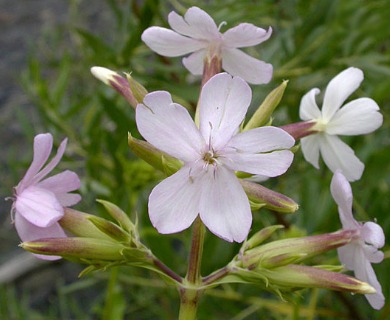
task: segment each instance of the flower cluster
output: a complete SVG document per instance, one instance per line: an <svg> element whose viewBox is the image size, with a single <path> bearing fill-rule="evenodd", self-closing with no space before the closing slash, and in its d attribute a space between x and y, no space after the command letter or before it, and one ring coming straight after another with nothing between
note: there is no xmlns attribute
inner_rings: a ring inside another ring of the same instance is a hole
<svg viewBox="0 0 390 320"><path fill-rule="evenodd" d="M65 151L67 140L62 141L54 158L44 167L52 150L53 139L50 134L38 134L34 140L34 158L24 177L16 187L12 210L16 228L25 248L43 259L76 258L91 265L91 270L116 265L127 265L147 268L162 275L179 289L183 303L196 305L199 292L222 283L234 282L264 284L264 288L278 293L303 288L321 288L365 294L372 307L379 310L385 304L382 290L371 264L381 262L385 256L379 249L384 246L385 238L382 228L374 222L359 223L352 215L352 191L349 182L360 179L365 166L338 136L368 134L381 126L383 118L375 101L369 98L359 98L341 106L363 81L363 71L352 67L339 73L326 87L321 111L316 103L317 87L311 90L301 99L300 116L303 122L278 128L270 125L272 113L282 98L287 81L271 92L245 125L245 117L252 100L252 91L248 83L257 84L269 83L273 70L271 65L251 57L239 49L259 44L271 37L272 29L265 30L248 23L239 24L223 33L210 16L198 7L192 7L183 16L171 11L167 20L173 30L152 26L142 33L142 40L158 54L171 57L190 55L182 59L184 66L195 75L203 74L202 85L194 120L185 107L173 101L171 94L165 91L147 93L146 89L127 74L127 79L106 68L92 67L93 75L120 93L135 110L136 125L144 141L129 137L129 146L134 153L165 174L165 178L154 187L148 198L148 211L151 222L160 234L179 233L194 224L194 234L186 278L176 274L155 257L140 241L137 223L133 223L126 214L112 203L100 201L117 223L68 208L81 200L80 195L69 193L80 188L80 180L75 172L65 171L48 178L45 177L57 166ZM284 174L292 164L295 139L300 139L303 155L308 162L318 169L320 153L326 165L335 173L331 183L331 193L337 204L343 230L321 235L283 239L263 244L280 226L268 226L248 238L252 224L251 208L266 208L281 213L290 213L298 210L298 205L288 197L260 185L255 182ZM205 278L200 277L200 265L205 226L211 232L226 241L243 243L240 251L228 265ZM356 278L340 273L341 267L320 265L314 266L301 265L304 260L334 249L338 250L339 259L347 269L354 271ZM67 237L65 231L69 232L75 237ZM217 68L209 67L216 61Z"/></svg>

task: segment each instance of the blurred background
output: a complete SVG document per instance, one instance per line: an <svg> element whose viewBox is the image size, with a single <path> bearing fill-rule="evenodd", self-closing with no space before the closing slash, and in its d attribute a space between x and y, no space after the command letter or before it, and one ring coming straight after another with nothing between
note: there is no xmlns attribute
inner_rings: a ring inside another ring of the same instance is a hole
<svg viewBox="0 0 390 320"><path fill-rule="evenodd" d="M0 319L174 319L177 315L178 295L156 276L138 269L119 268L78 278L83 266L64 261L49 263L39 261L18 247L19 240L11 222L10 212L12 201L6 201L32 161L32 138L39 132L52 132L56 146L67 136L69 139L66 155L57 170L72 169L82 178L81 194L83 198L77 209L106 217L104 211L95 203L96 198L107 199L121 207L134 219L138 215L142 239L161 259L180 274L185 275L190 234L189 230L177 235L159 236L149 221L146 210L147 198L150 191L163 176L132 154L127 145L127 132L140 137L135 126L133 109L113 90L94 78L89 71L92 66L102 66L121 72L129 72L150 91L167 90L191 110L195 107L199 91L199 79L190 75L183 67L179 58L158 57L141 42L142 31L152 25L167 27L167 14L173 10L181 14L194 4L210 14L218 25L225 20L222 32L242 22L248 22L264 28L273 27L273 35L266 43L245 50L252 56L273 64L275 72L272 81L267 85L253 86L253 99L250 112L254 112L269 91L288 78L289 83L284 96L274 116L274 126L299 121L298 113L301 97L313 87L318 87L323 92L328 82L341 71L352 65L364 70L365 80L351 98L372 97L378 104L384 117L384 125L373 134L345 139L366 166L362 179L352 184L356 218L361 221L377 220L390 240L390 138L389 134L390 96L390 2L386 0L354 0L272 1L240 0L190 1L126 0L16 1L0 0L0 227ZM200 306L198 319L390 319L390 303L380 311L373 311L363 296L331 292L323 290L305 290L287 297L289 304L255 287L237 285L214 289L207 292ZM254 213L253 231L280 221L289 226L282 236L311 235L338 230L340 226L337 209L328 190L332 173L323 165L317 170L305 162L301 153L297 152L293 165L284 176L265 182L266 186L289 196L300 204L300 210L293 215L277 216L265 210ZM202 275L226 264L238 250L239 246L226 243L211 235L207 235ZM390 297L389 248L386 244L384 261L374 267L386 298ZM313 264L338 264L336 251L314 260Z"/></svg>

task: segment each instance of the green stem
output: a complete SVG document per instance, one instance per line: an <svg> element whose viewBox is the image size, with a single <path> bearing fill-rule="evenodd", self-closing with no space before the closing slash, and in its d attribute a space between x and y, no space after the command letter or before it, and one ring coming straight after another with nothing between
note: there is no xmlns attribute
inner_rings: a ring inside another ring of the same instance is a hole
<svg viewBox="0 0 390 320"><path fill-rule="evenodd" d="M205 232L205 227L199 217L195 221L193 227L193 231L190 255L186 278L184 280L183 286L179 289L180 295L180 305L179 320L191 320L196 319L196 315L199 301L202 291L199 287L201 286L202 280L200 272L202 257Z"/></svg>

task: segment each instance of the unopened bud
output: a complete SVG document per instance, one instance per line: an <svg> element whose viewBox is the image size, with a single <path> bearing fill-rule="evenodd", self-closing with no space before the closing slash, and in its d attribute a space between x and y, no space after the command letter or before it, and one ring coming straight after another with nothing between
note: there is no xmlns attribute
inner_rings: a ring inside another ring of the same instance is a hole
<svg viewBox="0 0 390 320"><path fill-rule="evenodd" d="M144 99L144 98L148 92L144 86L143 86L132 77L131 76L129 73L125 73L130 89L134 96L137 102L141 104Z"/></svg>
<svg viewBox="0 0 390 320"><path fill-rule="evenodd" d="M119 207L112 203L108 201L102 200L97 200L98 203L102 204L110 215L117 221L121 228L125 230L130 234L136 234L137 232L136 227L125 212L122 211Z"/></svg>
<svg viewBox="0 0 390 320"><path fill-rule="evenodd" d="M181 161L161 151L150 144L148 142L137 139L131 136L130 132L128 135L128 143L131 150L140 158L144 160L152 166L157 169L163 172L168 176L169 176L176 172L180 169L182 165Z"/></svg>
<svg viewBox="0 0 390 320"><path fill-rule="evenodd" d="M343 291L362 294L375 293L376 291L372 286L355 278L339 273L333 272L316 267L312 267L300 265L289 265L271 269L266 269L256 270L259 272L269 281L270 286L276 286L283 289L306 288L321 288L339 291Z"/></svg>
<svg viewBox="0 0 390 320"><path fill-rule="evenodd" d="M291 238L274 241L254 248L249 250L245 251L241 258L243 267L247 267L257 265L266 268L273 268L292 263L298 263L308 258L350 243L356 236L356 231L352 230L344 230L334 233L298 238Z"/></svg>
<svg viewBox="0 0 390 320"><path fill-rule="evenodd" d="M249 199L253 203L271 210L283 213L292 213L296 211L299 207L297 203L293 200L286 196L277 192L271 190L253 182L246 180L239 180L244 189Z"/></svg>
<svg viewBox="0 0 390 320"><path fill-rule="evenodd" d="M89 259L94 260L115 261L124 259L122 252L125 248L124 246L116 242L108 241L100 239L75 237L70 237L68 238L50 238L37 240L35 241L23 242L20 246L24 249L33 253L47 255L61 256L65 258L74 259Z"/></svg>
<svg viewBox="0 0 390 320"><path fill-rule="evenodd" d="M302 121L304 122L299 122L279 127L288 133L296 140L297 140L304 137L318 132L315 128L316 122L310 121Z"/></svg>
<svg viewBox="0 0 390 320"><path fill-rule="evenodd" d="M283 96L285 89L287 86L289 80L284 80L279 86L269 93L263 102L255 112L252 117L244 127L243 131L245 131L265 125L270 122L271 115L280 102Z"/></svg>
<svg viewBox="0 0 390 320"><path fill-rule="evenodd" d="M247 240L244 245L244 250L248 250L258 246L259 245L269 238L275 231L285 227L282 225L275 225L264 228L256 233Z"/></svg>
<svg viewBox="0 0 390 320"><path fill-rule="evenodd" d="M121 76L117 73L109 69L102 67L95 67L97 66L91 68L91 72L94 76L105 84L110 86L123 96L131 106L135 109L139 101L143 101L141 100L137 101L135 97L129 84L128 80Z"/></svg>
<svg viewBox="0 0 390 320"><path fill-rule="evenodd" d="M130 243L131 239L129 234L125 232L125 231L115 224L103 218L95 216L90 216L88 219L102 232L111 238L112 240L125 243Z"/></svg>
<svg viewBox="0 0 390 320"><path fill-rule="evenodd" d="M59 221L62 228L69 232L73 235L79 237L93 238L107 240L111 240L111 238L104 233L99 230L88 218L93 216L93 215L82 212L69 208L64 208L64 215Z"/></svg>

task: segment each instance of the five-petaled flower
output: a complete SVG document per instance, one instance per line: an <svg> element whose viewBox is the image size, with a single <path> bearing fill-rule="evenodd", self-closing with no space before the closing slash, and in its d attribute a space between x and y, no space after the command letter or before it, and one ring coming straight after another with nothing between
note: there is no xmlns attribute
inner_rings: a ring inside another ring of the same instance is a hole
<svg viewBox="0 0 390 320"><path fill-rule="evenodd" d="M319 168L319 154L321 154L326 165L334 172L339 168L349 181L359 180L364 170L364 165L355 155L353 150L338 137L338 135L354 135L367 134L375 130L380 127L383 121L382 115L378 112L379 108L375 101L369 98L359 98L348 103L341 108L341 106L350 94L358 88L363 79L363 72L359 69L351 67L343 71L330 81L326 89L324 96L322 110L320 111L315 100L315 96L319 93L319 89L315 88L308 92L302 99L300 107L300 115L301 119L309 121L315 121L315 125L311 129L319 132L301 139L302 150L306 160L311 163L314 167Z"/></svg>
<svg viewBox="0 0 390 320"><path fill-rule="evenodd" d="M366 298L374 309L381 309L384 304L384 298L380 284L370 263L378 263L382 261L384 257L384 253L377 249L384 246L385 236L382 228L377 224L373 222L360 223L355 220L352 213L352 205L353 197L350 184L341 172L337 170L334 175L331 184L331 193L338 206L338 209L343 228L357 231L356 239L350 243L342 247L338 248L338 253L340 260L349 270L353 270L357 278L370 284L377 292L373 294L365 294Z"/></svg>
<svg viewBox="0 0 390 320"><path fill-rule="evenodd" d="M200 115L199 130L185 108L173 102L169 93L164 91L159 91L148 94L136 110L136 121L140 133L152 145L184 162L184 166L177 172L163 181L154 188L149 197L149 213L152 223L160 233L173 233L181 231L189 227L198 215L211 232L228 241L242 242L248 235L252 220L249 201L234 171L241 171L271 177L283 174L292 163L293 153L289 150L294 144L294 139L282 129L269 126L238 133L240 124L243 120L251 100L251 90L248 84L240 78L224 73L213 76L203 87L199 101Z"/></svg>
<svg viewBox="0 0 390 320"><path fill-rule="evenodd" d="M15 199L12 209L14 216L15 227L22 241L29 241L42 238L67 237L58 222L63 217L64 213L63 207L73 205L81 200L80 195L68 193L80 188L80 181L76 173L67 170L48 178L44 179L57 165L63 156L67 143L67 139L63 140L58 149L57 153L51 161L43 168L51 153L53 142L53 138L51 134L48 133L44 134L38 134L34 139L34 154L32 162L24 177L15 188ZM60 257L55 256L35 255L41 259L52 260L59 259Z"/></svg>
<svg viewBox="0 0 390 320"><path fill-rule="evenodd" d="M272 79L273 66L250 56L237 48L254 46L266 41L271 35L272 29L265 30L248 23L242 23L235 27L228 30L222 34L212 18L204 11L196 7L192 7L185 13L184 18L173 11L169 14L168 19L169 24L173 30L159 27L151 27L145 30L142 35L142 40L154 51L163 56L174 57L192 54L183 59L183 64L193 75L202 75L203 69L204 59L210 59L215 56L222 60L222 68L234 76L239 76L249 83L258 84L268 83Z"/></svg>

